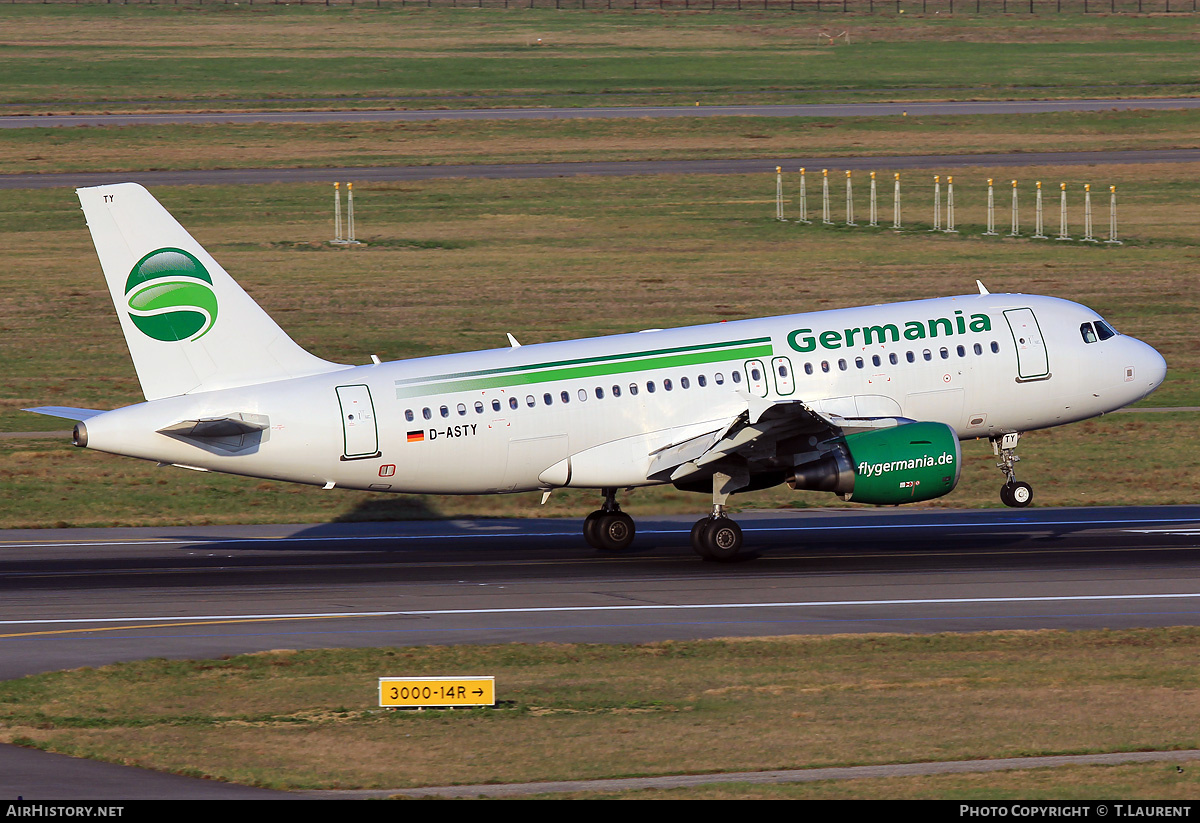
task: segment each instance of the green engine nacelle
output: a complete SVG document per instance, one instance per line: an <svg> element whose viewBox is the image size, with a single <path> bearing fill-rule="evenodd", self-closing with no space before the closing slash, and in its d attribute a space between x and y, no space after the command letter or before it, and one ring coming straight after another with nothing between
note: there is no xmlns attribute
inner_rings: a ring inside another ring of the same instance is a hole
<svg viewBox="0 0 1200 823"><path fill-rule="evenodd" d="M794 489L823 490L841 494L845 499L868 504L891 505L935 499L954 490L960 475L961 453L958 438L950 427L942 423L919 422L845 436L820 459L796 467L786 482Z"/></svg>

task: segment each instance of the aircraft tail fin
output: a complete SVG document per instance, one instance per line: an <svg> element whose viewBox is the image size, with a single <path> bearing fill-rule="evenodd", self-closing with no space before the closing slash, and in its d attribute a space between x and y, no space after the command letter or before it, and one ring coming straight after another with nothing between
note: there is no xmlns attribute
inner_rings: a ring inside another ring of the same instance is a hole
<svg viewBox="0 0 1200 823"><path fill-rule="evenodd" d="M81 188L77 192L146 400L318 374L347 368L310 355L287 335L145 188L133 183Z"/></svg>

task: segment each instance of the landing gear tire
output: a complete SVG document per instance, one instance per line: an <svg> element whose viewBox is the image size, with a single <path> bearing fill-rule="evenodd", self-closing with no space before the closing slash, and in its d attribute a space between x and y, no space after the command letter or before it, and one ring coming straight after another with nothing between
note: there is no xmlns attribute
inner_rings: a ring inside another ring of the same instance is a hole
<svg viewBox="0 0 1200 823"><path fill-rule="evenodd" d="M716 517L699 521L692 528L692 543L694 550L704 558L722 562L733 561L739 554L743 545L743 536L742 531L736 522L726 517Z"/></svg>
<svg viewBox="0 0 1200 823"><path fill-rule="evenodd" d="M603 548L600 542L599 533L601 519L609 513L602 510L597 510L589 514L584 521L583 530L583 535L588 545L594 549L600 550Z"/></svg>
<svg viewBox="0 0 1200 823"><path fill-rule="evenodd" d="M615 552L627 549L633 542L636 532L635 524L630 516L622 512L608 512L598 511L589 516L584 525L584 535L589 544L600 551Z"/></svg>
<svg viewBox="0 0 1200 823"><path fill-rule="evenodd" d="M703 532L712 521L712 517L707 517L699 520L692 526L690 539L691 545L696 554L707 559L709 556L707 549L703 541Z"/></svg>
<svg viewBox="0 0 1200 823"><path fill-rule="evenodd" d="M1000 496L1003 503L1007 506L1017 508L1027 507L1032 501L1034 495L1031 487L1027 482L1015 481L1001 486Z"/></svg>

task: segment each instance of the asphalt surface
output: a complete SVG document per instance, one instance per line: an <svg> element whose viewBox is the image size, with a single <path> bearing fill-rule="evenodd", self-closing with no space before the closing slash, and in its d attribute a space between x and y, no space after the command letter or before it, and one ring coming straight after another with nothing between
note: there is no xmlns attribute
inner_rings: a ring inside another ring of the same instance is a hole
<svg viewBox="0 0 1200 823"><path fill-rule="evenodd" d="M787 171L825 166L843 170L890 170L1120 164L1187 163L1200 161L1200 149L1085 152L1043 152L992 154L851 157L796 156L741 159L448 165L317 168L242 169L175 171L143 171L0 175L0 189L35 189L94 186L133 181L145 186L222 185L352 181L360 183L417 181L454 178L530 179L579 176L613 176L667 174L742 174L772 172L779 165Z"/></svg>
<svg viewBox="0 0 1200 823"><path fill-rule="evenodd" d="M202 657L267 649L513 641L616 642L790 633L976 631L980 630L1200 625L1200 506L1154 508L816 511L747 514L738 518L746 533L747 560L733 564L705 563L692 554L687 537L694 516L640 520L633 550L607 556L586 548L575 520L477 520L358 524L0 532L0 677L153 656Z"/></svg>
<svg viewBox="0 0 1200 823"><path fill-rule="evenodd" d="M1168 98L1141 98L987 101L873 102L837 104L814 104L574 107L502 108L471 109L283 111L168 112L115 114L44 114L0 116L0 128L185 124L411 122L450 120L599 119L739 116L762 117L825 117L929 115L1017 114L1075 111L1200 108L1200 97L1172 97Z"/></svg>
<svg viewBox="0 0 1200 823"><path fill-rule="evenodd" d="M606 556L585 547L577 520L486 520L286 526L10 531L0 533L0 677L154 656L205 657L269 649L458 643L552 642L643 642L667 639L800 633L915 632L1200 625L1200 506L1150 508L814 511L741 515L749 552L745 562L722 564L700 561L687 545L691 517L642 519L633 550ZM29 799L240 797L241 787L133 771L109 777L111 766L0 747L0 792Z"/></svg>

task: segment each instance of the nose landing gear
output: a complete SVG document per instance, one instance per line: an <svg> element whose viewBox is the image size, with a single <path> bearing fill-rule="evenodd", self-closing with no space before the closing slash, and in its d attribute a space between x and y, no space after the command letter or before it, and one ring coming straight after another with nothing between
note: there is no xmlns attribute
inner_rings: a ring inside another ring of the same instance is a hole
<svg viewBox="0 0 1200 823"><path fill-rule="evenodd" d="M990 438L994 453L1000 460L996 466L1006 475L1006 483L1000 488L1000 499L1006 506L1020 508L1030 505L1033 498L1033 491L1030 484L1015 479L1015 464L1021 459L1014 453L1022 433L1014 432L1006 434L999 438Z"/></svg>

